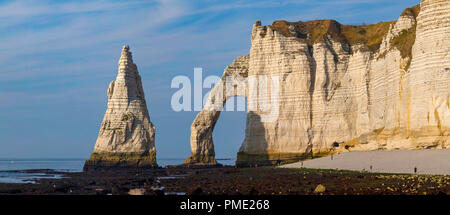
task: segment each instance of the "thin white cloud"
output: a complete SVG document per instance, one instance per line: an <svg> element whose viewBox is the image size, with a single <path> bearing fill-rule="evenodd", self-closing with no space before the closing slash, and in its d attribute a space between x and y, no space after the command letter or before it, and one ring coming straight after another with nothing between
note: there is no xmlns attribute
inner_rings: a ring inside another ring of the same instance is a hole
<svg viewBox="0 0 450 215"><path fill-rule="evenodd" d="M75 13L97 12L117 10L124 9L141 4L144 2L134 1L118 2L102 1L104 0L98 1L74 2L54 2L43 0L35 1L37 0L17 0L19 1L14 1L0 5L0 18L33 16L44 15L66 14Z"/></svg>
<svg viewBox="0 0 450 215"><path fill-rule="evenodd" d="M0 31L7 31L0 40L0 63L9 61L22 55L30 55L34 53L45 53L50 51L67 50L84 48L91 49L98 44L118 40L122 40L132 39L140 36L172 19L182 16L186 11L183 4L176 4L172 1L156 1L153 7L138 8L131 10L122 7L124 4L114 3L109 6L103 6L102 2L90 3L61 3L57 5L48 5L31 1L26 1L33 3L29 5L19 1L0 6L0 13L5 12L3 16L8 17L8 20L16 26L23 24L29 24L30 19L23 18L29 16L47 15L53 13L69 13L104 10L110 12L106 14L93 13L80 16L73 16L61 24L57 24L39 29L20 28L14 32L9 31L6 27L11 28L11 25L0 25ZM22 11L17 14L16 11ZM7 71L0 71L0 73Z"/></svg>
<svg viewBox="0 0 450 215"><path fill-rule="evenodd" d="M197 8L188 1L164 0L151 1L147 7L134 7L143 1L117 2L96 1L74 2L60 2L51 4L47 1L37 1L25 0L0 5L0 16L6 17L8 23L14 23L13 26L20 26L34 20L23 18L32 16L37 17L55 14L72 14L62 23L57 23L50 26L37 29L27 28L5 33L0 39L0 63L5 66L0 72L0 77L4 80L10 80L49 75L58 76L88 72L78 69L85 66L91 69L98 69L105 66L106 62L96 62L92 59L75 67L80 61L64 63L59 63L44 61L38 62L31 57L49 53L75 53L71 57L78 55L96 56L94 53L103 52L102 56L109 56L112 60L123 43L139 44L140 49L146 51L137 56L146 56L146 60L140 64L146 66L172 61L179 57L189 58L186 52L193 48L209 50L212 48L203 45L202 41L211 41L223 34L229 35L229 40L242 41L243 32L248 32L253 20L240 20L236 18L233 22L211 28L206 27L207 34L195 32L195 27L189 26L177 27L174 31L160 32L159 28L166 25L174 20L181 20L187 16L238 9L282 7L292 4L318 4L319 6L309 8L296 14L281 14L269 19L286 19L292 21L312 19L327 16L334 3L349 4L372 3L376 0L365 0L359 1L351 0L311 1L299 0L283 1L265 0L253 2L249 1L242 1L229 3L215 2L202 8ZM217 47L229 45L217 40ZM13 64L9 62L20 62L19 59L26 59L30 61ZM75 13L93 12L100 11L105 13L88 13L79 15ZM247 36L241 44L250 42ZM353 15L358 13L343 13L341 15ZM5 30L0 23L0 33ZM247 45L239 50L249 49ZM320 4L332 4L325 7ZM236 33L241 37L232 37ZM98 71L95 75L101 75Z"/></svg>

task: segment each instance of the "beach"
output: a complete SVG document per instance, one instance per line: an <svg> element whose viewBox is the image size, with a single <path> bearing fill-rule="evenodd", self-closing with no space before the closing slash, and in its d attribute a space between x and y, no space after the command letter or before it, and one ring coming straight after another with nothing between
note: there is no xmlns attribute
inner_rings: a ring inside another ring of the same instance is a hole
<svg viewBox="0 0 450 215"><path fill-rule="evenodd" d="M70 161L41 161L39 165L34 161L16 161L12 164L5 161L0 175L3 179L0 184L0 194L44 194L85 195L319 195L324 194L339 195L406 194L422 195L435 194L450 194L450 150L436 150L410 150L347 152L285 165L247 168L240 168L230 165L211 167L198 167L178 165L170 165L170 163L179 163L178 159L169 160L160 162L168 165L158 168L115 168L103 169L81 172L80 160ZM59 169L22 169L28 167L54 167ZM227 163L232 160L223 160Z"/></svg>
<svg viewBox="0 0 450 215"><path fill-rule="evenodd" d="M34 183L0 183L0 195L41 195L45 194L58 195L323 195L395 195L399 194L416 195L425 195L450 194L450 176L399 174L373 173L358 171L297 168L261 167L251 168L238 168L231 166L212 168L185 168L181 167L150 169L118 169L84 172L60 172L49 170L36 170L20 171L24 174L42 174L58 176L58 178L50 177L33 179Z"/></svg>
<svg viewBox="0 0 450 215"><path fill-rule="evenodd" d="M346 152L325 157L284 165L280 168L302 168L333 169L346 170L363 171L383 173L421 174L446 175L450 175L450 150L446 149L429 149L425 150L398 150L386 151L382 150L374 151L356 151Z"/></svg>

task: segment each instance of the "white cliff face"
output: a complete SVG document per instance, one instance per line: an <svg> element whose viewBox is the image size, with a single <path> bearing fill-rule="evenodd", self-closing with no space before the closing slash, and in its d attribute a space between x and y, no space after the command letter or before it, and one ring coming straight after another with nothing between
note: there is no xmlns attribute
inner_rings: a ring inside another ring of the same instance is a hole
<svg viewBox="0 0 450 215"><path fill-rule="evenodd" d="M336 40L330 35L311 45L301 39L284 36L269 26L261 26L260 22L255 23L252 32L252 41L247 68L240 72L248 72L249 77L266 76L279 78L279 113L276 121L266 122L261 121L264 111L256 110L248 113L245 139L238 154L238 164L274 163L280 160L290 160L303 159L307 155L320 155L350 150L445 148L450 146L449 130L450 56L450 6L448 0L424 0L420 6L420 12L417 17L412 13L404 13L390 27L377 51L372 52L356 44L351 45L341 40ZM211 156L214 150L212 140L206 146L202 143L204 136L198 134L199 130L208 130L210 135L218 116L210 118L198 117L194 123L201 126L192 126L191 149L206 149ZM392 43L393 39L415 30L416 36L411 55L405 55ZM247 93L248 105L266 99ZM247 84L249 89L255 88L251 82ZM205 110L198 115L204 115L209 111ZM201 154L201 150L195 152Z"/></svg>
<svg viewBox="0 0 450 215"><path fill-rule="evenodd" d="M107 91L108 101L108 105L98 136L92 156L88 161L90 165L125 166L151 166L156 165L154 138L155 140L155 128L150 120L143 91L141 78L138 72L137 67L133 62L131 53L128 46L124 46L121 55L118 65L119 67L116 80L111 82Z"/></svg>
<svg viewBox="0 0 450 215"><path fill-rule="evenodd" d="M406 126L409 135L415 139L416 144L420 144L430 142L438 147L443 147L448 146L449 142L450 120L450 107L449 103L450 99L450 2L447 0L435 0L431 1L423 1L421 5L421 11L417 19L416 41L413 47L412 52L413 57L409 71L405 75L406 92L405 101L409 116Z"/></svg>

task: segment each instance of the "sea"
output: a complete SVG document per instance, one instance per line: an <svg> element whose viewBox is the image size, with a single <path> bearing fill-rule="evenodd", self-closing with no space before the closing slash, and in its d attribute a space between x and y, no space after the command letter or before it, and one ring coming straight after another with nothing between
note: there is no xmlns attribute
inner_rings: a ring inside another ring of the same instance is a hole
<svg viewBox="0 0 450 215"><path fill-rule="evenodd" d="M63 176L56 174L50 174L34 172L27 172L24 170L49 169L54 170L60 172L81 172L85 161L85 159L0 159L0 183L35 183L34 180L44 178L53 178L57 179ZM159 166L164 167L168 165L176 165L184 163L184 158L163 158L157 160ZM223 159L217 159L218 162L224 165L234 165L236 160L232 158L225 158Z"/></svg>

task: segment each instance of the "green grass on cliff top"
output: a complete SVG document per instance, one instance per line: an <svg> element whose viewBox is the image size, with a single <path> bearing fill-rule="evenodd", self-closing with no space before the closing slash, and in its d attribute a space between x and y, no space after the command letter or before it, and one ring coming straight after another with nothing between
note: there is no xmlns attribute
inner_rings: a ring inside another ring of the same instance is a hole
<svg viewBox="0 0 450 215"><path fill-rule="evenodd" d="M394 21L384 22L380 22L376 24L366 25L344 25L334 20L316 20L304 22L300 21L296 22L289 22L282 20L276 21L270 26L276 31L287 37L294 37L292 30L297 33L297 37L305 39L308 44L312 45L323 40L325 35L329 35L336 41L349 43L347 44L351 45L363 44L365 48L375 53L379 48L383 38L387 33L391 24L395 23ZM396 40L392 42L402 52L402 56L407 56L410 52L410 50L415 39L415 28L409 32L403 32ZM420 5L417 5L411 8L408 8L403 11L402 15L412 15L415 19L420 11ZM289 26L293 26L294 29L289 30Z"/></svg>
<svg viewBox="0 0 450 215"><path fill-rule="evenodd" d="M346 42L350 45L362 44L370 50L375 52L379 48L383 38L389 30L389 27L394 21L386 22L381 22L376 24L355 26L353 25L343 25L334 20L318 20L303 22L302 21L296 22L289 22L282 20L280 21L276 21L272 24L272 28L285 36L289 37L293 36L289 29L290 25L294 26L295 32L299 33L298 37L306 39L306 42L310 45L312 45L323 40L324 36L329 35L336 41L342 42Z"/></svg>

